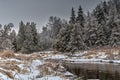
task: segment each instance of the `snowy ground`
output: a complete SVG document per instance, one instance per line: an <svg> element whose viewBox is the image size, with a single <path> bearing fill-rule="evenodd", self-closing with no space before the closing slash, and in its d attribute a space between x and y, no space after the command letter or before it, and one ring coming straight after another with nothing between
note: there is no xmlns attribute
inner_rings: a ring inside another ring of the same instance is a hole
<svg viewBox="0 0 120 80"><path fill-rule="evenodd" d="M67 79L64 74L67 74L68 72L66 70L61 64L50 61L46 61L49 59L62 59L66 58L66 56L58 54L52 54L52 51L50 55L49 52L45 53L47 52L41 53L25 54L20 54L14 53L7 51L6 51L0 54L0 80L67 80Z"/></svg>
<svg viewBox="0 0 120 80"><path fill-rule="evenodd" d="M74 77L74 75L70 73L62 66L60 62L57 62L57 60L62 61L72 62L76 63L87 62L95 62L110 63L115 63L120 64L120 55L119 51L112 51L112 53L109 53L105 51L92 51L76 52L75 54L71 55L65 54L63 53L55 54L59 52L48 51L44 52L39 52L31 54L21 54L13 53L9 51L6 51L0 54L0 80L69 80L66 76L68 75Z"/></svg>
<svg viewBox="0 0 120 80"><path fill-rule="evenodd" d="M63 60L65 60L65 61L77 63L82 62L92 62L90 63L95 62L100 62L105 63L103 62L108 63L116 63L120 64L120 51L118 50L113 50L115 49L111 50L112 49L108 50L110 49L106 50L108 49L104 50L94 50L81 52L77 52L69 57Z"/></svg>

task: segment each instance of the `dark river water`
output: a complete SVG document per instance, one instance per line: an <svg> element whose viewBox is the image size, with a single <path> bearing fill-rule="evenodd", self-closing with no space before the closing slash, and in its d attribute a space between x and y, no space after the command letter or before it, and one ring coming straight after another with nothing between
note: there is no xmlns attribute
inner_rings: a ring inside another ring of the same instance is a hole
<svg viewBox="0 0 120 80"><path fill-rule="evenodd" d="M120 64L106 63L65 63L63 64L66 69L72 73L78 76L79 77L83 77L83 80L92 79L107 80L120 80Z"/></svg>

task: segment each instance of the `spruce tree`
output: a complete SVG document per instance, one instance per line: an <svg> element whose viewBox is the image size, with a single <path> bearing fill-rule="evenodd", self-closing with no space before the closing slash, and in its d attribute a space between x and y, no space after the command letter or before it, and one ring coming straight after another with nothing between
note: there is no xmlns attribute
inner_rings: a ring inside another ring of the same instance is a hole
<svg viewBox="0 0 120 80"><path fill-rule="evenodd" d="M29 21L26 25L25 34L25 39L22 46L21 51L21 52L26 53L30 53L38 50L38 40L37 35L36 24L32 22L30 25Z"/></svg>
<svg viewBox="0 0 120 80"><path fill-rule="evenodd" d="M51 16L49 19L49 22L47 26L50 30L50 37L54 39L58 36L57 35L59 32L62 26L61 27L62 23L62 22L60 18L59 17L55 17Z"/></svg>
<svg viewBox="0 0 120 80"><path fill-rule="evenodd" d="M115 23L114 22L112 23L113 27L112 32L110 36L110 37L109 41L110 39L109 44L110 45L113 47L116 47L120 45L120 30L119 26Z"/></svg>
<svg viewBox="0 0 120 80"><path fill-rule="evenodd" d="M77 18L76 19L76 23L80 24L79 25L80 28L81 26L81 30L80 31L84 42L85 40L85 32L86 34L85 29L85 20L83 15L83 11L81 6L79 6L78 11Z"/></svg>
<svg viewBox="0 0 120 80"><path fill-rule="evenodd" d="M105 21L105 16L103 10L100 5L98 5L95 10L94 15L98 23L99 24L103 24Z"/></svg>
<svg viewBox="0 0 120 80"><path fill-rule="evenodd" d="M25 40L25 28L26 28L24 23L23 22L22 20L19 24L19 29L17 37L17 51L20 51L23 45L23 43Z"/></svg>
<svg viewBox="0 0 120 80"><path fill-rule="evenodd" d="M75 12L73 6L71 10L71 14L70 21L69 22L73 24L75 24L76 20L76 17Z"/></svg>
<svg viewBox="0 0 120 80"><path fill-rule="evenodd" d="M106 1L104 1L102 7L103 5L103 11L107 16L108 14L108 6Z"/></svg>
<svg viewBox="0 0 120 80"><path fill-rule="evenodd" d="M12 50L16 52L17 48L16 35L16 33L14 29L10 34L10 38L12 43Z"/></svg>
<svg viewBox="0 0 120 80"><path fill-rule="evenodd" d="M96 29L95 23L93 23L92 17L90 13L88 11L87 16L85 27L85 43L88 48L95 46L95 43L97 38L96 34L97 36L96 31L97 33L97 27Z"/></svg>
<svg viewBox="0 0 120 80"><path fill-rule="evenodd" d="M85 50L86 46L83 39L82 33L79 31L81 31L81 27L79 23L75 23L77 24L73 24L69 25L72 26L70 37L69 48L71 49L69 49L73 54L75 51L84 50Z"/></svg>
<svg viewBox="0 0 120 80"><path fill-rule="evenodd" d="M35 50L39 49L37 48L38 46L38 35L36 27L36 24L33 22L32 21L30 28L31 26L31 32L33 40L34 51Z"/></svg>
<svg viewBox="0 0 120 80"><path fill-rule="evenodd" d="M108 25L109 29L108 33L109 31L108 35L109 33L108 37L108 41L110 46L115 47L119 46L120 44L120 27L118 26L120 26L119 22L117 22L115 21L120 19L119 18L114 16L115 15L110 15L113 17L109 18ZM115 18L116 18L116 19L115 20Z"/></svg>
<svg viewBox="0 0 120 80"><path fill-rule="evenodd" d="M83 11L81 6L79 6L78 12L76 20L76 22L80 24L81 27L84 27L85 20L83 15Z"/></svg>
<svg viewBox="0 0 120 80"><path fill-rule="evenodd" d="M59 33L57 38L53 47L57 50L63 52L69 51L68 52L70 51L69 47L68 43L69 45L70 39L71 28L68 24L64 24L61 30L60 29L60 33Z"/></svg>
<svg viewBox="0 0 120 80"><path fill-rule="evenodd" d="M39 47L38 49L38 37L36 27L36 25L33 21L32 23L28 22L27 22L26 26L21 20L19 27L19 31L17 36L17 40L16 38L15 41L13 44L17 43L17 47L16 51L20 51L24 53L30 53L36 51L38 51Z"/></svg>
<svg viewBox="0 0 120 80"><path fill-rule="evenodd" d="M94 26L97 26L97 41L95 41L95 44L98 46L105 46L106 44L106 34L105 36L106 32L106 25L105 27L106 23L106 20L103 10L100 5L98 5L95 10L96 10L95 13L96 23L98 23Z"/></svg>

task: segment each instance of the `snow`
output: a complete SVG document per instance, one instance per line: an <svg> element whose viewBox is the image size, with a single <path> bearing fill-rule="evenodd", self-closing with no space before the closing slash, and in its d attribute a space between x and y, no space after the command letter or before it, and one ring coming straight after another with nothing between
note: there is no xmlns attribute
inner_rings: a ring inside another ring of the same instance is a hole
<svg viewBox="0 0 120 80"><path fill-rule="evenodd" d="M12 59L4 59L7 61L13 61L20 62L22 61L14 58L10 58Z"/></svg>
<svg viewBox="0 0 120 80"><path fill-rule="evenodd" d="M17 78L19 79L19 78L23 80L35 79L36 77L40 72L40 71L36 69L36 67L43 64L44 63L40 60L33 60L31 64L30 62L29 69L28 68L26 69L30 71L31 72L27 74L23 74L17 73L19 74L14 77ZM21 67L22 69L26 68L24 67L25 65L24 64L20 64L19 67Z"/></svg>
<svg viewBox="0 0 120 80"><path fill-rule="evenodd" d="M30 60L26 61L28 60L19 60L16 58L0 58L1 59L0 62L2 63L6 62L10 62L10 64L12 60L14 64L14 60L16 62L15 65L16 65L21 69L23 70L24 69L28 71L29 72L24 73L20 73L15 71L11 71L10 69L10 71L13 75L15 79L26 80L33 80L31 79L36 80L65 80L59 76L55 76L51 74L49 75L44 75L44 76L40 78L37 78L35 77L41 74L41 70L37 70L39 69L37 68L40 64L41 65L45 64L45 59L59 59L65 61L69 63L69 62L72 63L111 63L109 62L120 64L120 60L112 60L106 59L108 55L106 54L104 53L106 52L99 52L96 54L90 54L91 58L89 59L85 56L89 54L88 53L87 51L81 52L76 52L74 55L70 56L70 57L64 54L53 54L53 52L52 51L49 51L45 52L42 53L48 53L46 54L41 54L39 55L43 58L41 59L38 58L37 60L36 58L29 61ZM0 79L7 80L13 80L11 79L6 75L2 73L0 73ZM66 72L62 74L65 76L66 75L74 75L69 72ZM23 55L28 58L31 56L29 55L25 55L27 54ZM0 69L6 71L4 68L0 67ZM112 54L116 55L119 53L116 52ZM16 55L19 56L19 54ZM36 55L38 54L33 54ZM61 67L62 69L62 66Z"/></svg>
<svg viewBox="0 0 120 80"><path fill-rule="evenodd" d="M87 51L83 51L85 52L74 52L76 53L72 56L79 56L79 57L84 55L87 54Z"/></svg>
<svg viewBox="0 0 120 80"><path fill-rule="evenodd" d="M60 76L48 76L50 75L46 76L35 80L63 80L65 79L58 77Z"/></svg>
<svg viewBox="0 0 120 80"><path fill-rule="evenodd" d="M1 73L0 74L0 80L13 80L9 78L5 75Z"/></svg>
<svg viewBox="0 0 120 80"><path fill-rule="evenodd" d="M15 80L19 80L17 79L24 80L32 80L32 79L36 80L36 76L40 74L40 70L37 70L37 66L44 64L44 61L40 60L36 60L38 59L30 61L24 60L26 61L22 60L19 60L15 58L4 58L6 59L3 58L2 57L0 62L3 63L3 62L11 64L12 62L10 61L15 61L15 65L16 65L22 70L27 70L27 71L23 73L22 71L22 73L20 72L15 71L13 70L14 71L4 69L5 68L0 67L0 70L7 71L7 72L11 71L10 72L14 77ZM10 78L6 75L2 73L2 71L0 73L0 80L13 80ZM27 57L29 57L28 55ZM14 65L14 62L13 63Z"/></svg>
<svg viewBox="0 0 120 80"><path fill-rule="evenodd" d="M48 57L45 59L64 59L68 57L62 54L54 54L50 55L52 54L46 56Z"/></svg>
<svg viewBox="0 0 120 80"><path fill-rule="evenodd" d="M120 64L120 60L110 60L98 59L77 59L73 58L75 59L65 59L65 62L66 60L69 64L69 62L72 63L97 63L95 62L100 63L110 63L111 62L116 64Z"/></svg>
<svg viewBox="0 0 120 80"><path fill-rule="evenodd" d="M67 71L64 75L67 76L75 76L73 74Z"/></svg>
<svg viewBox="0 0 120 80"><path fill-rule="evenodd" d="M116 59L110 59L106 58L110 55L109 54L105 54L105 52L98 52L95 54L89 54L89 52L85 51L83 52L77 52L73 55L74 56L68 57L65 59L64 60L69 63L69 62L72 63L87 63L85 62L89 63L87 62L92 63L97 63L95 62L102 63L100 62L107 63L112 63L110 62L120 64L120 60ZM119 51L115 51L114 53L113 51L113 55L119 55L118 52ZM87 57L90 56L90 58ZM86 56L86 54L87 54L87 55ZM114 56L114 58L115 58L115 57Z"/></svg>
<svg viewBox="0 0 120 80"><path fill-rule="evenodd" d="M65 59L65 61L66 61L70 62L68 61L76 63L83 62L99 62L103 59Z"/></svg>
<svg viewBox="0 0 120 80"><path fill-rule="evenodd" d="M120 65L120 60L114 60L114 63L119 63Z"/></svg>
<svg viewBox="0 0 120 80"><path fill-rule="evenodd" d="M33 60L32 63L32 65L37 66L42 65L44 62L40 60Z"/></svg>
<svg viewBox="0 0 120 80"><path fill-rule="evenodd" d="M116 64L120 64L120 60L101 60L102 62L109 63L111 62Z"/></svg>
<svg viewBox="0 0 120 80"><path fill-rule="evenodd" d="M12 75L13 73L14 79L27 80L47 80L45 79L50 80L65 80L59 76L55 76L49 75L48 76L44 75L43 77L41 76L41 78L36 77L39 75L41 75L41 71L40 69L39 71L38 66L43 65L45 63L45 59L37 59L36 58L32 60L33 59L29 60L26 60L22 59L24 60L19 60L16 58L5 58L7 59L1 58L1 63L3 61L7 62L9 61L13 61L17 62L15 64L22 70L24 70L25 68L26 72L22 72L21 74L21 72L11 71ZM66 56L62 54L50 54L50 52L47 52L47 55L46 53L44 54L40 54L41 57L44 58L44 57L48 59L64 59L68 56ZM2 76L0 79L7 80L12 80L8 77L6 76L8 75L5 75L1 73L0 72L0 76ZM33 54L29 55L23 54L21 55L24 56L27 58L28 58ZM34 55L38 55L40 53L36 54L34 52ZM17 56L19 56L19 54L14 54ZM17 64L18 61L20 63Z"/></svg>
<svg viewBox="0 0 120 80"><path fill-rule="evenodd" d="M106 58L107 56L107 54L106 56L104 52L99 52L97 56L102 59L102 58Z"/></svg>
<svg viewBox="0 0 120 80"><path fill-rule="evenodd" d="M51 56L51 59L65 59L67 57L64 55L55 55Z"/></svg>
<svg viewBox="0 0 120 80"><path fill-rule="evenodd" d="M23 80L26 80L35 79L36 77L39 73L39 71L37 70L32 69L31 73L27 74L19 74L15 75L15 78Z"/></svg>
<svg viewBox="0 0 120 80"><path fill-rule="evenodd" d="M114 51L113 54L115 55L119 55L119 51Z"/></svg>
<svg viewBox="0 0 120 80"><path fill-rule="evenodd" d="M41 51L41 52L38 52L38 53L41 53L42 54L42 53L45 54L46 53L46 54L51 54L51 53L54 53L54 51ZM37 52L36 52L37 53Z"/></svg>

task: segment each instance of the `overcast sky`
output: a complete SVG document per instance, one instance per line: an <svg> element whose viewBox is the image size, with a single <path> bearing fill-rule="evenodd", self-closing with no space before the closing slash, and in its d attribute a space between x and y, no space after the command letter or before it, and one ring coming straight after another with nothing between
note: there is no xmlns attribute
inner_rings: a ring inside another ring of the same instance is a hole
<svg viewBox="0 0 120 80"><path fill-rule="evenodd" d="M80 4L83 8L84 12L90 11L100 2L104 0L0 0L0 22L2 25L6 24L10 22L14 23L16 29L17 27L18 29L18 25L21 20L23 20L25 22L30 21L34 21L36 23L38 28L40 29L42 26L46 24L50 16L57 16L62 18L69 19L72 6L73 7L74 7L76 11Z"/></svg>

